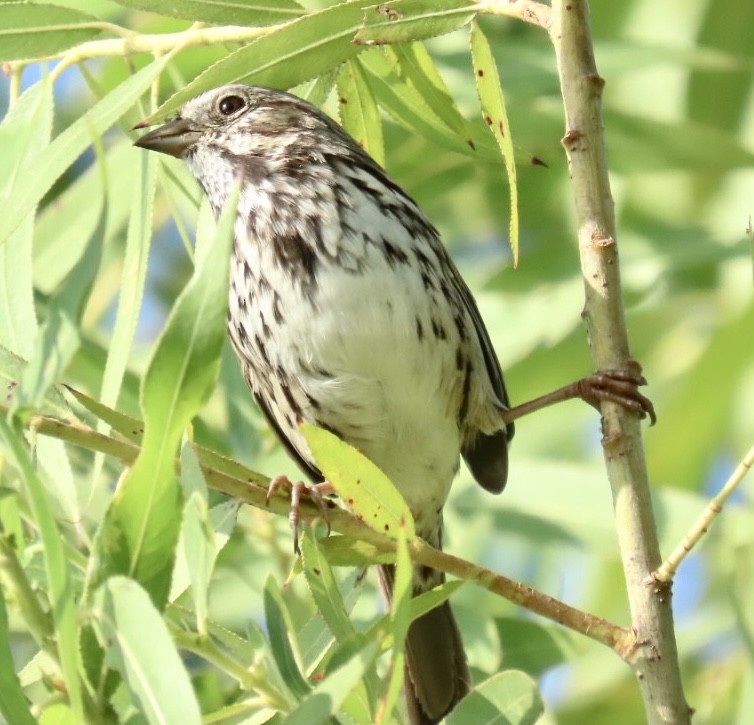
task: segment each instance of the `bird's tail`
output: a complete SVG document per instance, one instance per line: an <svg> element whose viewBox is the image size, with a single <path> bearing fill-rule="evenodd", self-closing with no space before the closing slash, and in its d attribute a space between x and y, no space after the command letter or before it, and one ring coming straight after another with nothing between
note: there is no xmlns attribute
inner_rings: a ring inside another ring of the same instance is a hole
<svg viewBox="0 0 754 725"><path fill-rule="evenodd" d="M418 618L410 625L405 644L404 692L410 725L432 725L440 722L470 690L470 677L459 629L449 604L445 602ZM380 585L386 597L390 602L395 568L391 565L379 566ZM414 584L414 597L444 581L442 573L432 571L432 577L421 577L427 584Z"/></svg>

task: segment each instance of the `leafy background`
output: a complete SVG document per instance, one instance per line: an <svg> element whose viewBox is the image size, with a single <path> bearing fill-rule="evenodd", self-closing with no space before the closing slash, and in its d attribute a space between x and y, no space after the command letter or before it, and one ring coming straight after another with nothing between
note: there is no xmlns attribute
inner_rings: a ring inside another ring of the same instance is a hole
<svg viewBox="0 0 754 725"><path fill-rule="evenodd" d="M752 91L754 10L733 0L595 2L591 8L598 66L605 80L605 120L632 351L643 367L660 421L644 435L664 553L670 550L754 439L754 316L750 219L754 202L754 95ZM0 127L3 211L0 230L6 233L15 213L21 223L0 249L0 344L37 365L24 377L22 403L36 409L51 382L64 382L131 416L142 417L138 390L167 317L192 274L192 239L201 195L180 164L132 149L130 127L207 68L242 46L231 42L193 47L166 60L152 100L147 92L148 55L96 59L70 68L54 79L54 112L35 83L56 65L29 65L21 79L22 88L41 95L21 119L9 115ZM339 75L313 63L318 79L295 88L337 114L344 91L376 101L380 115L340 116L435 221L479 302L516 404L588 373L590 361L580 314L583 299L564 154L562 110L551 45L543 31L510 19L486 17L479 20L496 58L516 149L520 226L520 261L514 270L506 238L510 215L504 166L481 118L469 53L468 27L426 40L425 46L465 120L455 132L447 122L454 112L439 102L433 114L411 113L411 100L395 75L381 75L382 51L365 50ZM179 556L169 606L161 616L131 579L113 577L88 600L94 622L116 642L150 644L136 661L157 681L164 672L181 682L160 706L189 723L202 712L218 721L292 711L311 691L286 658L286 627L308 666L327 658L332 623L315 616L315 600L295 563L285 519L251 507L236 510L225 498L205 492L199 475L181 484L188 503L174 522L201 551ZM446 512L447 549L621 624L629 620L600 448L598 419L589 407L569 402L521 421L516 430L509 487L500 498L490 497L461 472ZM87 566L97 567L95 533L112 507L113 484L124 472L119 460L38 436L35 470L9 429L3 436L2 541L11 545L59 645L59 669L34 641L28 606L3 569L10 649L35 717L72 716L55 692L61 674L70 693L75 662L74 612L51 611L45 592L81 590ZM680 571L673 596L687 697L703 723L745 723L754 704L754 620L752 616L754 533L749 482ZM490 595L465 585L452 597L477 682L503 669L518 669L538 679L546 707L541 722L636 723L643 710L630 671L604 647L539 620ZM297 473L256 412L225 344L216 385L192 393L194 440L266 474ZM43 8L48 21L83 23L64 14L69 8L140 34L183 31L188 21L138 9L211 7L210 3L72 2ZM370 576L361 584L350 568L334 572L355 629L365 633L382 612ZM108 649L109 662L125 681L116 689L116 715L155 718L122 656L125 646ZM245 701L237 683L239 671L218 655L192 645L189 634L204 627L221 653L262 678L241 683L256 696ZM32 3L0 3L0 45L11 54L15 35L6 31ZM32 58L58 51L34 15L37 42L7 59ZM349 718L364 723L366 696L355 679L345 706ZM61 47L113 34L85 22ZM292 0L268 17L250 15L249 24L280 22L301 9ZM85 124L73 125L100 99L111 111ZM16 381L19 369L4 355L3 378ZM366 651L345 637L340 656ZM214 233L205 219L198 236L211 245ZM301 76L300 57L282 76ZM180 364L182 351L167 347L165 356ZM3 105L15 81L0 84ZM53 154L47 142L69 132Z"/></svg>

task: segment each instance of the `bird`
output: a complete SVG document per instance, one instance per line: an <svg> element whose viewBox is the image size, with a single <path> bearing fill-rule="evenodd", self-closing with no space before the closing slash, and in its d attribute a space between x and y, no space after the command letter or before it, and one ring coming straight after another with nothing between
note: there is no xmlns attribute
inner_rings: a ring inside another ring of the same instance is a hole
<svg viewBox="0 0 754 725"><path fill-rule="evenodd" d="M240 182L230 266L228 334L247 384L273 431L312 484L325 482L301 432L302 422L322 427L358 449L388 476L403 496L415 520L417 535L435 547L442 548L443 508L463 457L474 479L490 493L501 493L508 477L508 453L517 416L570 397L581 397L597 407L603 399L618 402L642 417L655 414L650 401L637 391L646 381L635 371L602 371L522 406L511 407L499 362L474 299L434 226L417 204L335 120L310 103L283 90L233 83L203 93L185 103L174 118L136 140L136 146L183 159L204 191L217 218ZM447 600L411 623L407 636L404 693L409 723L422 725L440 722L473 687L460 632ZM444 582L444 574L427 567L414 565L412 585L415 596ZM379 566L379 580L389 600L394 574L392 565Z"/></svg>

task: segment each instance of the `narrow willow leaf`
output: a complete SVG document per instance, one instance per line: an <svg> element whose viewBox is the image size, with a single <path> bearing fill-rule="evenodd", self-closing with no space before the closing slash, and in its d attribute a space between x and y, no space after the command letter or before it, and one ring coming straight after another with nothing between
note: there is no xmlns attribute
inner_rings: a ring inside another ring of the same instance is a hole
<svg viewBox="0 0 754 725"><path fill-rule="evenodd" d="M276 22L282 22L296 18L304 12L301 6L294 0L118 0L114 0L121 6L139 9L166 16L217 24L253 26Z"/></svg>
<svg viewBox="0 0 754 725"><path fill-rule="evenodd" d="M19 381L28 362L11 351L0 345L0 385L5 392L4 405L11 406L15 405L15 393L18 388ZM42 404L37 412L46 415L63 419L71 419L72 412L66 399L60 389L53 387L48 390Z"/></svg>
<svg viewBox="0 0 754 725"><path fill-rule="evenodd" d="M36 290L48 295L52 294L62 281L80 261L87 243L98 221L99 211L98 205L90 203L102 191L102 178L100 169L95 165L91 165L76 178L55 199L55 204L48 204L38 212L34 227L34 240L32 252L34 283ZM116 140L107 148L107 204L108 208L107 227L102 245L107 248L110 239L120 235L128 222L132 206L131 201L137 182L138 165L133 164L133 147L126 137Z"/></svg>
<svg viewBox="0 0 754 725"><path fill-rule="evenodd" d="M65 521L78 522L82 520L82 512L79 504L73 469L69 460L67 450L63 441L45 436L38 436L35 440L35 456L46 475L45 481L50 495L56 506L58 506Z"/></svg>
<svg viewBox="0 0 754 725"><path fill-rule="evenodd" d="M395 571L391 596L391 609L392 631L394 639L390 675L382 706L383 721L391 715L400 694L404 678L405 646L405 640L411 620L412 580L413 582L412 566L405 537L402 531L398 541Z"/></svg>
<svg viewBox="0 0 754 725"><path fill-rule="evenodd" d="M465 725L469 723L504 723L512 725L534 725L544 713L544 705L535 681L524 672L509 670L494 675L476 686L446 718L447 725Z"/></svg>
<svg viewBox="0 0 754 725"><path fill-rule="evenodd" d="M391 61L387 54L380 49L373 49L363 53L359 59L369 73L369 85L379 105L399 123L412 133L421 135L440 146L465 155L471 155L478 158L467 142L449 128L430 107L417 90L399 77L395 63Z"/></svg>
<svg viewBox="0 0 754 725"><path fill-rule="evenodd" d="M7 612L3 592L0 590L0 713L6 722L21 725L33 725L37 721L32 715L15 671L16 667L11 650Z"/></svg>
<svg viewBox="0 0 754 725"><path fill-rule="evenodd" d="M24 370L13 410L27 409L32 410L38 409L46 393L60 375L77 350L80 344L79 323L99 268L101 257L101 242L106 224L107 207L101 195L91 202L99 209L98 222L86 246L84 255L80 264L73 268L49 302L48 315L28 365ZM99 169L103 171L103 151L100 146L97 157ZM106 189L105 177L102 173L102 190Z"/></svg>
<svg viewBox="0 0 754 725"><path fill-rule="evenodd" d="M38 328L34 304L34 295L32 277L32 239L34 222L31 214L19 227L8 243L0 248L0 345L27 359L32 356ZM52 85L45 77L22 94L0 124L0 148L4 149L0 157L0 204L5 207L14 184L18 178L31 173L49 143L52 129L53 109Z"/></svg>
<svg viewBox="0 0 754 725"><path fill-rule="evenodd" d="M487 39L476 23L471 24L471 50L478 93L485 122L494 136L499 146L504 162L508 179L510 198L510 216L509 235L514 267L518 264L519 243L518 193L514 152L509 123L502 89L495 61Z"/></svg>
<svg viewBox="0 0 754 725"><path fill-rule="evenodd" d="M293 624L278 584L271 576L266 583L263 596L266 625L268 630L272 652L278 669L285 683L292 693L299 699L305 697L311 689L302 672L296 654L297 649Z"/></svg>
<svg viewBox="0 0 754 725"><path fill-rule="evenodd" d="M394 1L377 4L367 9L364 15L364 25L359 30L354 39L355 43L370 45L401 43L429 38L454 31L469 22L476 15L476 3L466 0L443 0L442 4L434 0L392 0Z"/></svg>
<svg viewBox="0 0 754 725"><path fill-rule="evenodd" d="M443 80L436 68L433 60L422 43L413 43L391 47L388 52L396 59L399 75L411 84L442 121L468 144L473 145L470 141L471 133L465 118L461 114L455 102Z"/></svg>
<svg viewBox="0 0 754 725"><path fill-rule="evenodd" d="M339 69L336 67L312 79L305 81L290 89L293 94L308 101L316 106L321 107L325 104L331 93L335 85Z"/></svg>
<svg viewBox="0 0 754 725"><path fill-rule="evenodd" d="M130 441L140 443L143 435L143 422L113 409L92 398L84 393L66 385L66 389L80 405Z"/></svg>
<svg viewBox="0 0 754 725"><path fill-rule="evenodd" d="M379 645L374 639L370 639L359 633L343 646L353 650L347 657L343 657L334 671L329 670L326 676L285 720L286 725L315 725L333 722L332 718L338 713L343 702L349 693L360 684L374 661L380 652Z"/></svg>
<svg viewBox="0 0 754 725"><path fill-rule="evenodd" d="M38 332L38 326L34 303L34 294L32 280L32 245L34 221L32 216L25 220L11 237L7 244L0 246L0 344L26 358L31 357Z"/></svg>
<svg viewBox="0 0 754 725"><path fill-rule="evenodd" d="M167 599L180 526L181 492L174 470L174 460L183 431L210 395L217 376L221 349L224 341L227 306L228 267L235 210L236 191L218 224L211 253L203 256L190 281L177 300L157 345L143 382L141 394L145 425L142 447L134 466L119 487L96 539L97 565L91 572L90 588L114 573L125 573L137 579L150 594L158 607L163 607Z"/></svg>
<svg viewBox="0 0 754 725"><path fill-rule="evenodd" d="M411 610L411 621L415 619L438 606L451 597L455 591L466 583L461 580L453 580L455 581L446 582L434 588L415 597L410 600Z"/></svg>
<svg viewBox="0 0 754 725"><path fill-rule="evenodd" d="M15 2L0 5L0 61L29 60L52 55L98 36L102 31L96 18L78 10L57 5Z"/></svg>
<svg viewBox="0 0 754 725"><path fill-rule="evenodd" d="M138 183L134 184L128 227L116 316L108 346L108 355L103 377L100 398L104 405L114 407L117 401L135 334L145 287L148 257L150 246L157 163L156 154L132 153L133 163L138 168L137 175Z"/></svg>
<svg viewBox="0 0 754 725"><path fill-rule="evenodd" d="M180 479L185 502L181 532L181 542L191 585L191 592L199 633L206 633L207 627L209 584L218 552L213 529L209 514L208 490L200 466L190 442L186 441L181 448L181 472Z"/></svg>
<svg viewBox="0 0 754 725"><path fill-rule="evenodd" d="M344 64L337 78L340 120L345 129L381 166L385 164L382 125L377 105L364 73L357 59L352 59Z"/></svg>
<svg viewBox="0 0 754 725"><path fill-rule="evenodd" d="M310 531L306 531L302 539L302 554L306 581L319 612L327 623L337 641L342 642L355 631L349 617L339 588L327 559L323 556L316 539Z"/></svg>
<svg viewBox="0 0 754 725"><path fill-rule="evenodd" d="M148 65L130 77L106 96L52 141L40 158L33 174L25 174L19 177L11 190L9 199L0 218L0 244L4 244L10 236L28 216L32 214L36 206L60 176L72 165L91 143L93 135L99 137L129 110L171 60L173 54L166 54Z"/></svg>
<svg viewBox="0 0 754 725"><path fill-rule="evenodd" d="M325 553L332 566L356 566L361 567L377 563L395 563L395 552L381 552L373 544L347 536L333 535L319 542L320 547Z"/></svg>
<svg viewBox="0 0 754 725"><path fill-rule="evenodd" d="M96 627L105 646L107 663L121 674L131 693L134 703L146 719L152 723L179 723L188 725L201 723L201 714L188 674L162 617L144 590L134 580L121 576L114 576L107 580L95 594L92 607Z"/></svg>
<svg viewBox="0 0 754 725"><path fill-rule="evenodd" d="M415 536L415 529L412 515L403 497L382 471L363 454L328 431L308 424L302 424L301 430L318 466L346 505L356 516L375 530L392 538L397 538L402 528L410 542Z"/></svg>
<svg viewBox="0 0 754 725"><path fill-rule="evenodd" d="M362 22L364 8L372 4L374 0L355 0L313 13L285 25L246 45L210 67L170 98L144 124L151 125L163 120L188 100L202 92L227 83L246 82L278 88L288 88L326 72L361 52L361 48L350 42Z"/></svg>
<svg viewBox="0 0 754 725"><path fill-rule="evenodd" d="M37 473L21 432L12 428L6 421L4 416L0 416L0 440L9 458L18 470L23 480L43 548L49 598L52 608L59 660L65 681L65 686L71 705L79 720L83 722L81 683L79 678L78 623L78 613L73 582L65 550L65 543L52 513L52 506Z"/></svg>

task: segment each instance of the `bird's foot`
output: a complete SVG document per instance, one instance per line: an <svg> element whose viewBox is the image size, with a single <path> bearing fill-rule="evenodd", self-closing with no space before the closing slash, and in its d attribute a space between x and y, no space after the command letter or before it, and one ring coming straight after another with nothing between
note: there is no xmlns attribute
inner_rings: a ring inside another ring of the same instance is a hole
<svg viewBox="0 0 754 725"><path fill-rule="evenodd" d="M336 493L331 484L327 481L312 485L307 485L302 481L292 482L286 475L279 475L272 478L268 487L266 499L268 504L272 497L282 488L290 490L290 504L289 521L294 537L294 554L300 554L299 539L300 502L302 496L308 496L318 508L327 526L328 536L330 532L330 527L328 519L326 502L324 497Z"/></svg>
<svg viewBox="0 0 754 725"><path fill-rule="evenodd" d="M599 410L601 402L608 401L618 404L642 418L649 416L651 426L656 423L656 414L652 402L637 389L647 384L646 380L640 373L624 370L601 370L574 383L576 387L577 396Z"/></svg>

